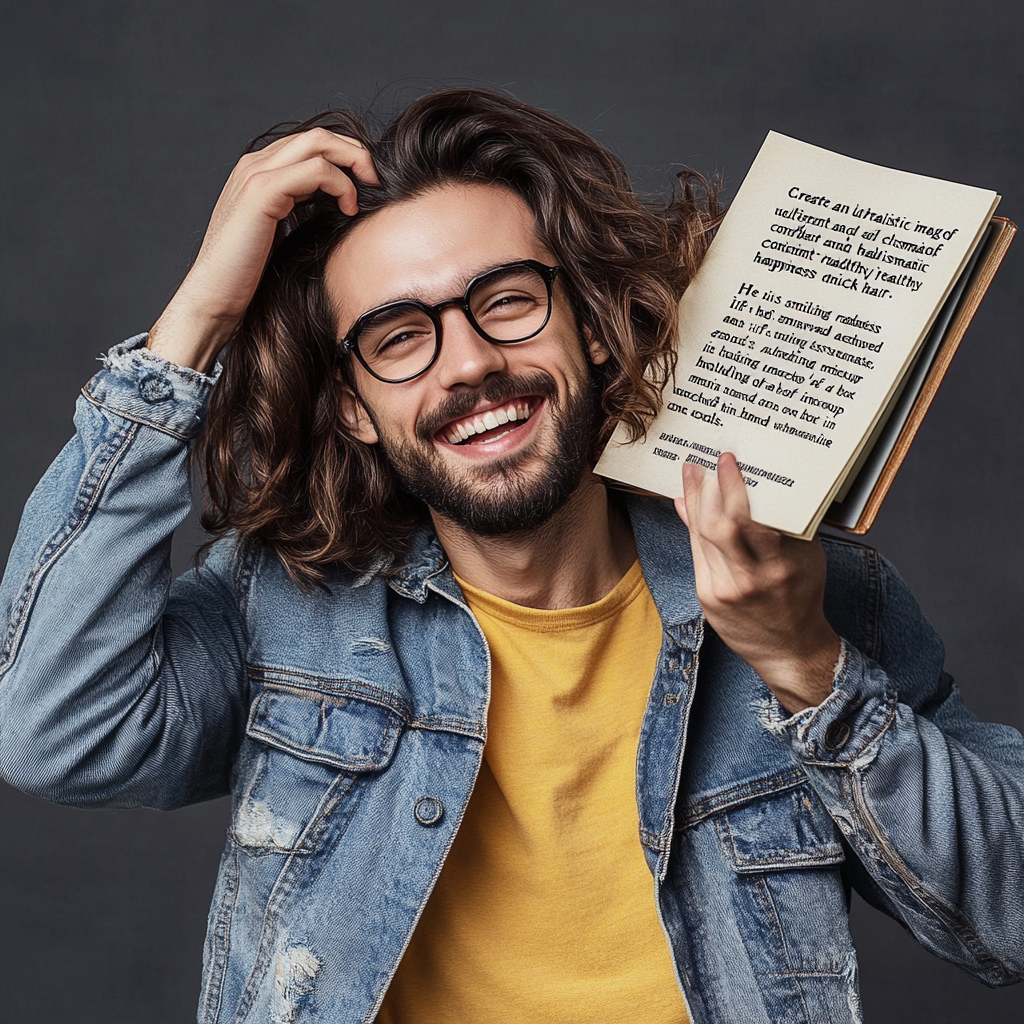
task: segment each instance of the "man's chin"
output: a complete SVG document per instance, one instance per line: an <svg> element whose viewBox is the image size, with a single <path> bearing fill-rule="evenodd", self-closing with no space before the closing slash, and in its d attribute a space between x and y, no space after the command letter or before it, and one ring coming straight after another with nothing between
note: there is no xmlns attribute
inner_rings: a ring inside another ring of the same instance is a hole
<svg viewBox="0 0 1024 1024"><path fill-rule="evenodd" d="M426 504L430 510L469 532L490 538L531 531L544 524L568 502L582 478L592 440L597 409L596 395L584 381L570 393L562 409L554 402L544 403L551 420L529 440L492 459L459 455L457 445L443 451L429 440L430 434L413 444L389 437L378 425L378 434L385 454L403 489ZM516 385L516 393L546 393L541 381Z"/></svg>
<svg viewBox="0 0 1024 1024"><path fill-rule="evenodd" d="M565 505L581 480L583 463L572 464L560 459L550 460L544 470L529 471L523 463L534 461L523 456L510 457L474 470L469 479L423 465L423 472L411 471L408 465L395 467L404 489L424 502L431 511L478 536L497 537L533 530L544 524Z"/></svg>

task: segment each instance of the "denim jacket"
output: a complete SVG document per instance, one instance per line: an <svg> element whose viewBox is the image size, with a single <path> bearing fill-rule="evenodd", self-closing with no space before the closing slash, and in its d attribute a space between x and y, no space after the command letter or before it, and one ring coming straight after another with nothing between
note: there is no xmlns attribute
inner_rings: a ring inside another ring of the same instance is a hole
<svg viewBox="0 0 1024 1024"><path fill-rule="evenodd" d="M399 572L333 575L329 591L299 591L266 549L241 557L231 542L218 543L202 567L170 580L170 535L189 510L188 444L200 427L212 379L154 358L136 339L114 348L79 400L76 433L29 499L0 594L5 626L0 666L3 776L25 791L75 805L171 808L232 792L234 805L209 920L200 1022L371 1022L459 827L483 755L489 694L489 651L434 535L425 529ZM695 592L687 531L668 503L638 498L629 505L641 566L663 622L662 645L641 730L636 771L639 841L651 871L656 906L694 1022L853 1022L862 1019L847 913L850 886L908 927L925 947L994 986L1024 975L1024 742L1014 729L977 722L942 669L942 646L895 571L869 547L828 539L827 615L845 641L833 691L821 705L789 718L755 673L705 624Z"/></svg>

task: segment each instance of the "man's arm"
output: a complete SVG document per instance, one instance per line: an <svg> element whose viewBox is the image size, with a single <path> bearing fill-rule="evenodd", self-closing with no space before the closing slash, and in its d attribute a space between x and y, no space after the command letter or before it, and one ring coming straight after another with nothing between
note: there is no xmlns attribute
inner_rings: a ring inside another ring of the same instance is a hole
<svg viewBox="0 0 1024 1024"><path fill-rule="evenodd" d="M239 323L259 283L281 218L318 189L336 197L342 212L356 213L355 178L377 183L370 155L358 141L317 128L278 140L239 161L221 193L196 262L151 332L111 351L104 369L85 387L76 416L77 432L30 497L0 591L0 628L6 629L0 653L0 770L15 786L54 800L84 804L172 806L225 793L247 709L244 623L235 562L227 545L218 545L203 568L170 583L170 535L189 511L188 444L199 431L213 379L204 375Z"/></svg>
<svg viewBox="0 0 1024 1024"><path fill-rule="evenodd" d="M865 898L902 921L925 947L992 985L1024 980L1024 737L1011 728L981 723L966 709L952 680L942 670L942 646L895 569L874 553L863 591L879 604L870 651L839 640L824 617L825 559L819 543L792 540L751 522L742 477L731 456L722 455L716 480L698 470L685 476L686 498L676 504L690 530L700 597L708 620L722 638L760 674L779 702L764 724L787 741L856 858L847 865L848 875Z"/></svg>
<svg viewBox="0 0 1024 1024"><path fill-rule="evenodd" d="M85 388L76 412L77 431L29 498L0 591L4 636L0 667L0 766L11 784L49 799L77 804L175 806L226 792L230 766L245 720L244 630L228 550L222 545L202 569L186 574L171 587L170 536L189 510L188 443L200 427L211 379L148 355L140 337L112 350L104 367Z"/></svg>

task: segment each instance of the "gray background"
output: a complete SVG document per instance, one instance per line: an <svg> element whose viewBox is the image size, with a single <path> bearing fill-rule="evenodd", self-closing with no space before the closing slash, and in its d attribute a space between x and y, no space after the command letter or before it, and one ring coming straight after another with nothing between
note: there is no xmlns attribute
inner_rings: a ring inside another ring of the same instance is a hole
<svg viewBox="0 0 1024 1024"><path fill-rule="evenodd" d="M734 191L769 128L874 162L1001 190L1005 215L1024 220L1023 4L862 2L626 3L521 0L514 4L399 2L73 2L4 4L0 68L4 85L3 208L0 549L7 552L24 498L69 435L74 397L109 344L149 326L187 268L221 184L245 140L280 119L304 117L325 106L377 101L386 109L439 85L477 84L503 88L586 128L621 156L643 189L662 189L680 164L723 173ZM156 1024L194 1019L206 911L227 815L224 801L170 813L74 810L51 806L3 788L1 1020L39 1024ZM1024 461L1020 422L1024 242L1018 241L969 333L870 538L899 565L948 645L948 662L978 714L1023 727L1021 602L1024 567L1018 529ZM869 1022L1020 1022L1024 987L991 991L920 950L897 926L858 901L852 919L863 963L863 994ZM194 531L177 548L179 567L188 559Z"/></svg>

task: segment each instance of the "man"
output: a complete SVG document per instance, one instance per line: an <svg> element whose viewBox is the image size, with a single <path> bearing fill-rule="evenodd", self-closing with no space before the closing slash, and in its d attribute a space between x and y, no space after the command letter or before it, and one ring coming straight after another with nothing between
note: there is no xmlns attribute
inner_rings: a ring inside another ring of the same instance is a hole
<svg viewBox="0 0 1024 1024"><path fill-rule="evenodd" d="M594 451L619 421L641 433L670 367L674 309L716 223L713 199L702 212L690 187L663 212L642 208L617 162L588 137L550 116L494 94L459 89L418 100L375 140L357 119L336 113L326 129L305 125L242 159L226 185L193 269L149 335L115 347L79 403L78 432L30 500L4 584L3 768L11 783L52 799L81 804L171 807L232 791L232 819L210 917L200 1021L859 1021L856 964L846 920L850 886L905 924L927 948L995 985L1024 977L1024 740L1013 730L976 722L941 669L941 646L895 572L867 547L786 539L751 522L736 461L723 455L717 477L688 466L683 503L617 499L590 472ZM189 443L198 436L208 495L205 523L219 538L202 567L169 584L169 535L188 509ZM229 339L217 387L209 373Z"/></svg>

